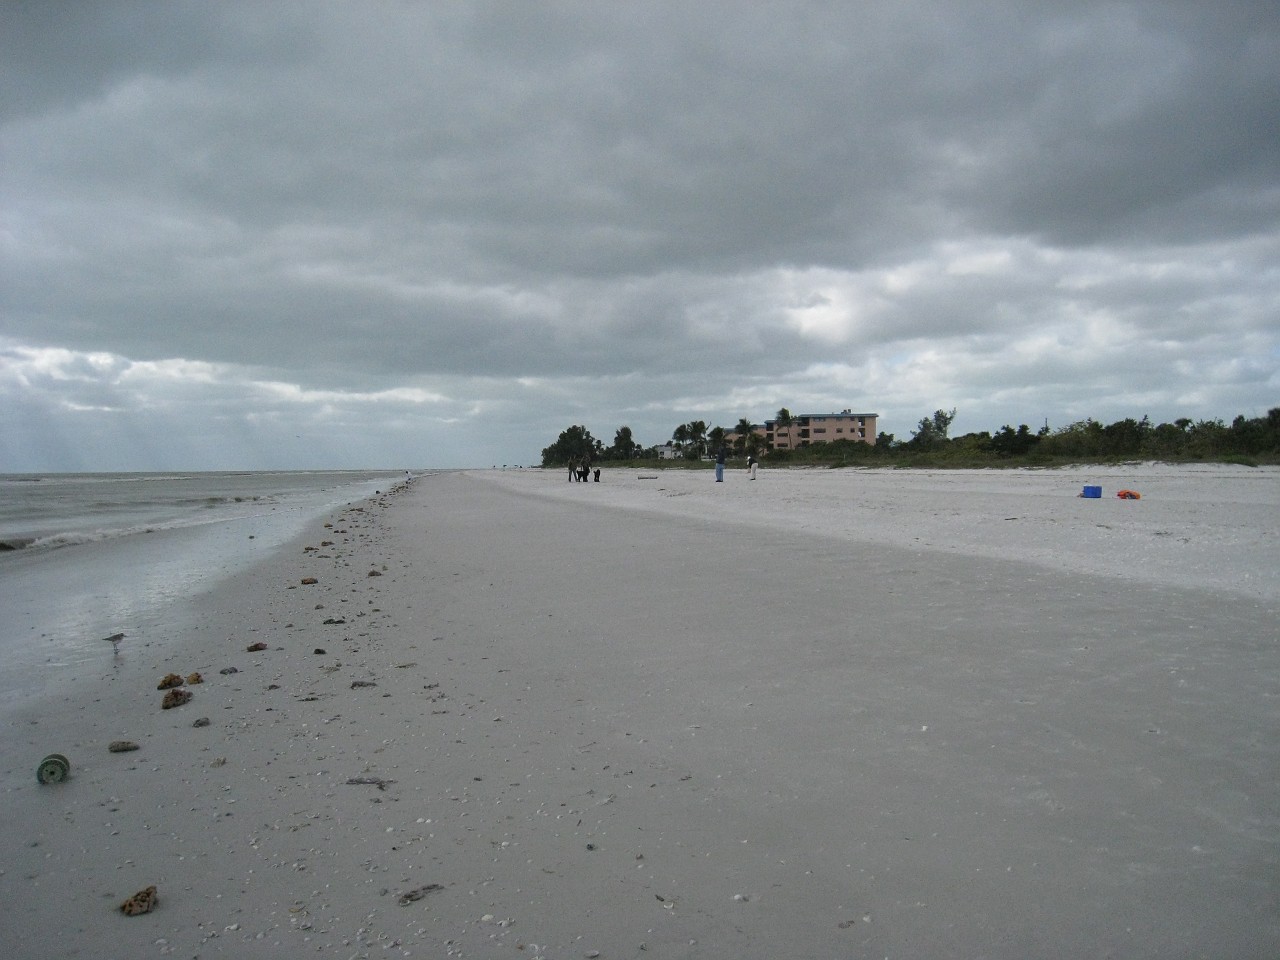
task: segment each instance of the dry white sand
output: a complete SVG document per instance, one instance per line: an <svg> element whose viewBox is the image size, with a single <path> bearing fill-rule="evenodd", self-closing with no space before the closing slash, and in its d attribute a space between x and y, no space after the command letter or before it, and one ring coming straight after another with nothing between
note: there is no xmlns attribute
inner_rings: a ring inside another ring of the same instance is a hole
<svg viewBox="0 0 1280 960"><path fill-rule="evenodd" d="M1280 471L1144 465L1122 468L1013 472L765 471L752 483L743 474L606 472L602 484L570 485L558 471L431 475L319 527L303 542L196 601L184 622L133 629L91 682L13 718L0 749L5 801L0 952L5 957L983 957L1272 957L1280 955L1280 657L1277 646ZM203 672L191 704L162 713L155 684L165 672ZM71 780L38 786L34 765L52 750L71 757ZM155 912L127 919L114 906L150 883L160 891ZM108 754L113 739L137 740L139 752ZM1102 501L1074 497L1089 482L1105 486ZM1142 501L1116 501L1118 487L1140 490Z"/></svg>

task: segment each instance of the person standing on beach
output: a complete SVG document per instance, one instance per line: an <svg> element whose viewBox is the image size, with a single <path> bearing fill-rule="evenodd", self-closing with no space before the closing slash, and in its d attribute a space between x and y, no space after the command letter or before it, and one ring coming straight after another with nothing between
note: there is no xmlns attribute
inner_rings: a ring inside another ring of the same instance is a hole
<svg viewBox="0 0 1280 960"><path fill-rule="evenodd" d="M715 482L723 482L724 470L727 453L726 447L723 444L717 449L715 473L716 473Z"/></svg>
<svg viewBox="0 0 1280 960"><path fill-rule="evenodd" d="M757 474L758 462L754 455L755 454L748 454L747 467L750 480L755 480Z"/></svg>

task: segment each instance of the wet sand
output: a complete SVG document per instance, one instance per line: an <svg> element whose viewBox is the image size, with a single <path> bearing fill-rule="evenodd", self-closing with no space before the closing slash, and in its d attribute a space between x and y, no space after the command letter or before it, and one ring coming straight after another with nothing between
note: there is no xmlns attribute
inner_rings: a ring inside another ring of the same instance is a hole
<svg viewBox="0 0 1280 960"><path fill-rule="evenodd" d="M735 470L718 486L708 473L605 472L602 484L567 484L559 470L433 475L347 512L195 602L184 622L133 629L80 691L23 709L0 752L6 802L0 941L9 957L120 956L969 957L1268 957L1280 954L1280 722L1278 651L1280 471L1140 465L1106 471L763 471L754 483ZM186 706L160 711L159 677L201 671ZM71 757L71 780L39 786L34 766L52 750ZM156 911L126 918L114 906L151 883L159 889ZM1103 482L1103 501L1075 498L1085 482ZM139 742L138 752L108 753L117 738ZM1142 491L1142 501L1115 501L1120 485Z"/></svg>

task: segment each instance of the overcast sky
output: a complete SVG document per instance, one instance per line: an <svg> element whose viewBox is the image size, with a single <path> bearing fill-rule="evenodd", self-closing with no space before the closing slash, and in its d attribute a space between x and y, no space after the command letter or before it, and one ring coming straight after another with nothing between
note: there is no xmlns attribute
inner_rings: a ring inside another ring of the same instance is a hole
<svg viewBox="0 0 1280 960"><path fill-rule="evenodd" d="M726 426L776 413L873 412L902 440L935 408L959 410L951 433L1095 420L1258 417L1280 402L1280 6L1275 0L766 2L142 2L4 2L0 11L0 471L471 466L533 463L569 424L583 424L607 445L624 423L647 446L693 418Z"/></svg>

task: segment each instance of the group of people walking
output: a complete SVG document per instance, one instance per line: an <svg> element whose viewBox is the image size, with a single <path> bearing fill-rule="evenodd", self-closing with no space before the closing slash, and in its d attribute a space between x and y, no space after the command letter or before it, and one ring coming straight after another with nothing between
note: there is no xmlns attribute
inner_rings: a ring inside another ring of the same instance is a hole
<svg viewBox="0 0 1280 960"><path fill-rule="evenodd" d="M601 468L593 468L589 458L576 459L568 460L569 482L589 482L593 477L595 482L600 482Z"/></svg>

